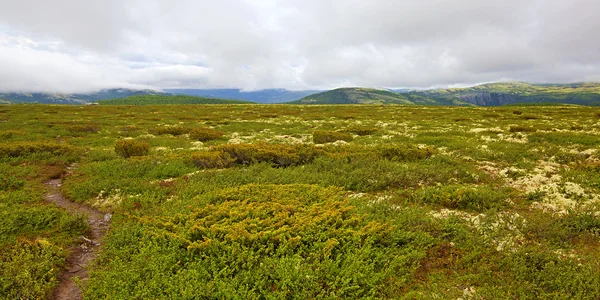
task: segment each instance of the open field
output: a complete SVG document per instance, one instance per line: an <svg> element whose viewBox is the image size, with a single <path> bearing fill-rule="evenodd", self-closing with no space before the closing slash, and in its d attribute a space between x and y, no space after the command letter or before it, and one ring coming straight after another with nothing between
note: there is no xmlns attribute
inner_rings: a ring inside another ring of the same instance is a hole
<svg viewBox="0 0 600 300"><path fill-rule="evenodd" d="M84 215L73 214L44 200L49 180L62 178L61 192L70 200L112 215L111 223L84 286L85 299L301 298L520 299L600 299L600 108L569 106L442 107L362 105L321 106L285 105L88 106L9 105L0 109L0 298L47 298L58 284L68 257L91 231Z"/></svg>

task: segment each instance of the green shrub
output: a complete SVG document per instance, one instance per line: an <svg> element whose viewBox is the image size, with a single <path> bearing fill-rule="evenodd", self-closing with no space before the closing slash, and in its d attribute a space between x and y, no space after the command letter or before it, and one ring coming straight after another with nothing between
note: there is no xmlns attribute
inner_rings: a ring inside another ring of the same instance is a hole
<svg viewBox="0 0 600 300"><path fill-rule="evenodd" d="M346 299L379 298L394 298L394 293L407 286L425 253L425 249L432 240L427 234L414 234L389 222L374 220L349 203L341 189L314 185L263 185L251 184L224 189L205 199L203 203L182 214L160 217L139 217L118 228L108 237L110 245L99 260L103 271L91 276L85 294L90 298L159 298L163 296L170 298L237 298L258 299L268 297L287 299L341 298ZM127 264L127 273L123 272L123 262Z"/></svg>
<svg viewBox="0 0 600 300"><path fill-rule="evenodd" d="M226 168L232 165L235 160L231 158L230 154L219 151L212 151L208 152L200 152L192 154L191 159L193 164L198 167L206 169L214 168L218 169L222 168Z"/></svg>
<svg viewBox="0 0 600 300"><path fill-rule="evenodd" d="M16 136L20 136L25 134L25 132L17 130L2 130L4 131L0 131L0 138L4 139L8 139L12 138Z"/></svg>
<svg viewBox="0 0 600 300"><path fill-rule="evenodd" d="M393 161L414 161L428 158L436 153L435 149L432 147L419 148L413 145L402 144L400 145L386 145L378 147L376 151L377 155L382 158Z"/></svg>
<svg viewBox="0 0 600 300"><path fill-rule="evenodd" d="M353 136L351 134L347 133L332 131L319 130L313 132L313 142L316 144L322 144L335 142L340 140L344 141L349 142L353 140Z"/></svg>
<svg viewBox="0 0 600 300"><path fill-rule="evenodd" d="M532 127L518 126L510 126L509 131L514 133L515 132L536 132L537 130L537 129Z"/></svg>
<svg viewBox="0 0 600 300"><path fill-rule="evenodd" d="M4 156L13 157L18 157L25 156L30 154L39 153L50 153L54 155L59 155L67 153L73 151L73 149L70 145L45 142L17 142L13 143L8 143L0 144L0 157Z"/></svg>
<svg viewBox="0 0 600 300"><path fill-rule="evenodd" d="M523 112L518 110L514 110L513 113L513 114L517 115L521 115Z"/></svg>
<svg viewBox="0 0 600 300"><path fill-rule="evenodd" d="M364 136L373 134L377 132L378 130L377 128L373 127L351 127L347 129L346 132L352 133L360 136Z"/></svg>
<svg viewBox="0 0 600 300"><path fill-rule="evenodd" d="M24 186L25 182L25 181L18 178L17 177L6 174L0 174L0 191L16 190L20 189Z"/></svg>
<svg viewBox="0 0 600 300"><path fill-rule="evenodd" d="M28 241L24 240L18 242L13 246L8 248L5 253L0 253L0 297L4 299L46 299L53 289L58 283L58 277L65 259L65 254L63 250L45 240Z"/></svg>
<svg viewBox="0 0 600 300"><path fill-rule="evenodd" d="M472 187L461 185L448 185L446 186L425 188L418 190L412 195L411 200L416 202L433 204L442 206L451 209L467 209L477 211L483 211L495 207L502 207L506 205L506 201L510 195L509 189L499 189L489 186L482 186Z"/></svg>
<svg viewBox="0 0 600 300"><path fill-rule="evenodd" d="M115 146L115 152L122 157L127 158L134 156L143 156L149 154L150 145L146 142L142 141L138 141L130 139L121 139L123 140L118 140Z"/></svg>
<svg viewBox="0 0 600 300"><path fill-rule="evenodd" d="M274 144L261 143L257 144L232 144L220 145L212 148L213 151L222 152L228 155L237 164L247 165L253 163L268 162L278 167L286 167L308 163L321 153L321 150L313 146L307 145L296 145Z"/></svg>
<svg viewBox="0 0 600 300"><path fill-rule="evenodd" d="M171 126L160 126L150 130L150 133L157 135L162 135L169 134L175 136L177 136L185 134L190 132L190 129L185 127Z"/></svg>
<svg viewBox="0 0 600 300"><path fill-rule="evenodd" d="M66 129L72 133L96 133L100 131L99 126L95 125L90 124L86 125L69 125L64 128Z"/></svg>
<svg viewBox="0 0 600 300"><path fill-rule="evenodd" d="M197 140L202 142L219 139L223 137L224 133L224 132L209 128L193 128L189 133L191 139Z"/></svg>

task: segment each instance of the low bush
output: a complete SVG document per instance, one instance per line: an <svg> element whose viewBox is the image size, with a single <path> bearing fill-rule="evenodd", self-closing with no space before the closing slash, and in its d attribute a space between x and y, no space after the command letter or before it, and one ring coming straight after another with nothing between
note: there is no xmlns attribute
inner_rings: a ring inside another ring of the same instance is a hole
<svg viewBox="0 0 600 300"><path fill-rule="evenodd" d="M14 176L6 174L0 174L0 191L16 190L20 189L24 186L25 182L25 181Z"/></svg>
<svg viewBox="0 0 600 300"><path fill-rule="evenodd" d="M17 130L3 130L5 131L0 131L0 138L5 139L9 139L14 137L17 136L25 135L25 132Z"/></svg>
<svg viewBox="0 0 600 300"><path fill-rule="evenodd" d="M285 167L304 164L310 162L321 153L321 150L313 146L305 145L296 145L274 144L260 143L258 144L232 144L220 145L212 148L213 151L221 152L226 154L237 164L247 165L253 163L268 162L278 167Z"/></svg>
<svg viewBox="0 0 600 300"><path fill-rule="evenodd" d="M200 152L192 154L191 159L193 164L198 167L206 169L215 169L226 168L232 165L235 161L229 154L219 151L211 151L209 152Z"/></svg>
<svg viewBox="0 0 600 300"><path fill-rule="evenodd" d="M148 131L152 134L157 135L162 135L169 134L175 136L183 135L184 134L189 133L190 129L190 128L174 126L160 126L162 127L157 127Z"/></svg>
<svg viewBox="0 0 600 300"><path fill-rule="evenodd" d="M381 158L393 161L414 161L428 158L435 154L436 150L432 147L419 148L413 145L401 144L396 145L388 145L380 146L376 151L377 155Z"/></svg>
<svg viewBox="0 0 600 300"><path fill-rule="evenodd" d="M66 129L72 133L98 133L100 129L99 126L91 124L87 124L89 125L71 125L65 126L65 130Z"/></svg>
<svg viewBox="0 0 600 300"><path fill-rule="evenodd" d="M322 144L335 142L340 140L343 141L349 142L353 140L353 136L351 134L347 133L332 131L319 130L313 132L313 142L316 144Z"/></svg>
<svg viewBox="0 0 600 300"><path fill-rule="evenodd" d="M58 282L58 277L65 259L65 251L45 240L41 239L32 241L23 240L18 242L13 246L8 248L5 253L0 253L0 297L4 299L46 299Z"/></svg>
<svg viewBox="0 0 600 300"><path fill-rule="evenodd" d="M351 133L361 136L365 136L373 134L377 132L378 130L377 128L373 127L351 127L344 131Z"/></svg>
<svg viewBox="0 0 600 300"><path fill-rule="evenodd" d="M197 140L202 142L219 139L223 137L224 133L221 131L209 128L193 128L189 133L191 139Z"/></svg>
<svg viewBox="0 0 600 300"><path fill-rule="evenodd" d="M510 126L509 131L514 133L515 132L536 132L537 130L536 128L523 126Z"/></svg>
<svg viewBox="0 0 600 300"><path fill-rule="evenodd" d="M106 249L100 260L102 271L93 275L85 291L88 298L154 298L164 295L175 298L245 298L254 299L267 297L311 299L318 298L392 298L413 276L432 239L428 234L416 234L389 222L374 220L349 203L341 189L314 185L259 185L253 184L224 189L204 199L204 204L185 213L174 216L133 218L126 227L122 226L110 235L108 243L114 246ZM140 276L131 276L122 272L122 261L127 261L128 270L134 270Z"/></svg>
<svg viewBox="0 0 600 300"><path fill-rule="evenodd" d="M25 156L30 154L39 153L50 153L54 155L59 155L64 154L70 152L74 150L71 146L64 144L60 144L48 142L17 142L13 143L6 143L0 144L0 157L4 156L13 157L18 157Z"/></svg>
<svg viewBox="0 0 600 300"><path fill-rule="evenodd" d="M510 195L509 189L497 189L490 186L483 186L471 187L463 185L448 185L446 186L425 188L415 191L410 199L415 202L439 205L451 209L465 209L477 211L483 211L495 207L502 207L506 205L506 201Z"/></svg>
<svg viewBox="0 0 600 300"><path fill-rule="evenodd" d="M121 139L123 140L118 140L115 146L115 152L122 157L127 158L134 156L143 156L149 154L150 145L146 142L142 141L138 141L131 139Z"/></svg>
<svg viewBox="0 0 600 300"><path fill-rule="evenodd" d="M523 112L518 110L514 110L513 113L513 114L518 115L522 115L523 113Z"/></svg>

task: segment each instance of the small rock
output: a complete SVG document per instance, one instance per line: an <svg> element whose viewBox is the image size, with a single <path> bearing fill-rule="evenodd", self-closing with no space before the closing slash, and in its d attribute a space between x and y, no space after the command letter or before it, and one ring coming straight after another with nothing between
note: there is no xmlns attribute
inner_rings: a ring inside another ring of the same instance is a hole
<svg viewBox="0 0 600 300"><path fill-rule="evenodd" d="M113 215L109 213L104 215L104 220L105 222L109 222L111 220L112 216Z"/></svg>

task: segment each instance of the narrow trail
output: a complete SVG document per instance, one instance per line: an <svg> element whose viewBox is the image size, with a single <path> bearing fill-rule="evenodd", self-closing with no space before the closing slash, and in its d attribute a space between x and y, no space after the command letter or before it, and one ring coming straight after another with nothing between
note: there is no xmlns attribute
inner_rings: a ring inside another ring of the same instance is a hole
<svg viewBox="0 0 600 300"><path fill-rule="evenodd" d="M60 191L61 183L61 179L54 179L45 183L49 187L49 191L45 196L46 200L76 215L84 215L87 217L90 231L87 237L81 236L79 245L71 249L71 255L66 259L65 271L60 275L59 284L52 295L51 299L61 300L65 299L72 300L78 300L83 298L81 288L72 280L77 276L84 285L89 276L87 268L89 264L96 256L99 250L100 244L109 227L110 215L106 215L88 206L71 201L65 198Z"/></svg>

